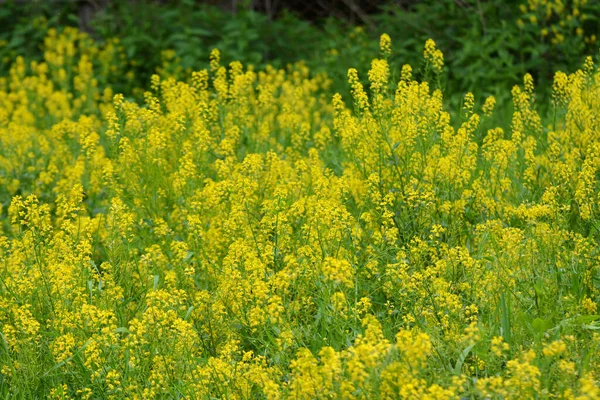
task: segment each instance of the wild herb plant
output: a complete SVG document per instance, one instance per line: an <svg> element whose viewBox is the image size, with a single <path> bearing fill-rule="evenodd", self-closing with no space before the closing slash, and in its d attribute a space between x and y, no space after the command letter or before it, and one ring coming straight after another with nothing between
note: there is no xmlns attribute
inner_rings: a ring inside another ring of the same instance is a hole
<svg viewBox="0 0 600 400"><path fill-rule="evenodd" d="M2 204L0 246L0 393L7 398L218 398L241 399L385 398L390 399L531 398L600 399L599 265L600 72L590 56L576 72L554 74L549 117L538 113L533 77L527 73L511 93L514 111L502 127L495 126L496 100L465 94L459 112L451 114L444 104L445 57L432 39L424 42L422 68L392 64L394 47L388 34L380 36L380 56L371 62L370 70L347 70L350 98L328 94L332 80L300 63L283 68L247 68L238 61L225 66L217 49L210 53L209 68L190 72L188 81L177 80L179 60L167 52L159 74L152 75L140 102L111 90L110 83L129 74L127 55L118 41L98 42L73 28L49 31L43 42L43 61L16 58L0 81L0 200Z"/></svg>

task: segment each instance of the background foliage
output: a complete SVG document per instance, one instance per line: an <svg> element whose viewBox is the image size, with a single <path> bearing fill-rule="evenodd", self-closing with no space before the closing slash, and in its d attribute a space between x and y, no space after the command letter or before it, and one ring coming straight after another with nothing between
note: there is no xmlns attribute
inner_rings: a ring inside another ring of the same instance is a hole
<svg viewBox="0 0 600 400"><path fill-rule="evenodd" d="M433 38L446 57L447 74L443 78L448 101L456 111L460 106L463 94L471 90L478 100L494 94L500 104L507 104L511 87L528 71L540 87L548 87L555 70L572 71L580 65L585 55L594 53L599 29L600 3L577 0L564 2L551 0L491 0L395 1L367 2L371 7L353 1L310 3L254 1L233 2L235 9L192 0L155 1L140 0L125 2L101 2L103 7L95 10L90 21L82 22L79 8L88 2L5 2L0 9L0 58L5 61L0 67L0 72L5 72L8 60L20 54L30 59L41 58L39 49L47 28L76 24L83 25L100 41L118 37L135 76L134 81L110 82L114 87L130 93L133 88L146 86L150 76L158 70L180 77L208 66L210 49L220 48L225 62L235 60L261 68L268 63L278 68L303 59L309 68L317 73L327 71L333 80L333 91L347 94L345 70L352 67L366 69L377 50L377 39L384 27L398 47L389 64L398 71L404 63L419 67L422 45L426 39ZM550 94L542 91L541 96Z"/></svg>

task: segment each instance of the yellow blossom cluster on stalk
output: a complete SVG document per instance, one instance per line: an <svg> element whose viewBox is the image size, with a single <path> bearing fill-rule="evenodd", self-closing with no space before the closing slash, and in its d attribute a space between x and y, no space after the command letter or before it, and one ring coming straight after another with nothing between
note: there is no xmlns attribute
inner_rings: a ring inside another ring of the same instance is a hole
<svg viewBox="0 0 600 400"><path fill-rule="evenodd" d="M218 50L211 53L210 69L192 72L186 82L168 77L176 56L167 50L163 66L139 101L112 92L105 82L122 60L117 41L100 46L74 29L47 33L43 63L14 59L9 74L0 78L0 390L5 398L212 399L398 399L529 398L600 399L600 250L600 72L591 58L575 73L557 72L552 89L552 118L542 118L537 110L533 77L529 75L512 90L514 113L503 127L493 127L495 99L466 94L459 115L447 111L438 78L443 71L443 53L429 40L424 47L425 66L435 73L435 82L415 79L411 66L390 66L391 39L381 36L381 57L373 60L370 71L347 71L352 98L328 94L330 82L325 75L313 75L302 62L284 69L255 70L236 62L223 66Z"/></svg>

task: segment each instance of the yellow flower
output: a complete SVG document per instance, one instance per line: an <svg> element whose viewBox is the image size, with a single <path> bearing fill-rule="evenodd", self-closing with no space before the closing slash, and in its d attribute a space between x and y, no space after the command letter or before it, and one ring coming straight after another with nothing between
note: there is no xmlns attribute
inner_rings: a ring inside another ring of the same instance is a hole
<svg viewBox="0 0 600 400"><path fill-rule="evenodd" d="M388 57L391 55L392 51L392 46L391 39L388 34L385 33L380 36L380 45L379 43L381 53L384 57Z"/></svg>
<svg viewBox="0 0 600 400"><path fill-rule="evenodd" d="M436 44L432 39L428 39L425 44L424 55L426 61L431 67L436 74L440 74L442 72L444 64L444 58L442 52L436 48Z"/></svg>

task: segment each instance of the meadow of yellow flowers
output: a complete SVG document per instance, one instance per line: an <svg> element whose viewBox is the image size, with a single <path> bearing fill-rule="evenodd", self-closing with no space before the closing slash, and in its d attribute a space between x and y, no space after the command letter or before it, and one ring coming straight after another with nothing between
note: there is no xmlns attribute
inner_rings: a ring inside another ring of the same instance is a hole
<svg viewBox="0 0 600 400"><path fill-rule="evenodd" d="M192 72L187 82L156 74L139 101L112 92L106 83L114 75L128 75L117 40L100 45L76 29L50 30L44 44L44 62L13 59L9 75L0 78L0 319L0 393L2 398L222 399L600 399L600 248L600 73L590 57L578 72L555 74L550 117L542 119L536 110L533 79L529 74L512 92L514 112L503 128L494 126L494 98L479 102L468 92L461 111L451 114L445 109L438 79L444 68L444 57L431 40L424 45L424 78L416 80L410 66L389 66L392 45L387 35L381 35L381 53L369 71L347 71L352 99L327 95L328 77L312 75L303 64L259 71L236 62L222 66L218 50L212 51L210 70Z"/></svg>

